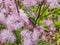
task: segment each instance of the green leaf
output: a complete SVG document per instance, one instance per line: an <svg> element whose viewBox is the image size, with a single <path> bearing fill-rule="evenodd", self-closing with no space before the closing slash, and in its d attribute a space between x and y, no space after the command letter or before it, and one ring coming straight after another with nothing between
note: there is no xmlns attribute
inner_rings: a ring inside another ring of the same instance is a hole
<svg viewBox="0 0 60 45"><path fill-rule="evenodd" d="M20 34L20 33L22 29L20 28L19 28L15 31L14 32L14 33L17 39L17 43L21 43L22 39L21 35Z"/></svg>
<svg viewBox="0 0 60 45"><path fill-rule="evenodd" d="M57 45L60 45L60 39L57 40Z"/></svg>
<svg viewBox="0 0 60 45"><path fill-rule="evenodd" d="M15 43L5 43L5 45L17 45L16 41Z"/></svg>
<svg viewBox="0 0 60 45"><path fill-rule="evenodd" d="M60 21L54 21L54 25L58 28L60 28Z"/></svg>
<svg viewBox="0 0 60 45"><path fill-rule="evenodd" d="M34 18L32 17L29 18L33 25L36 26L36 22Z"/></svg>
<svg viewBox="0 0 60 45"><path fill-rule="evenodd" d="M44 27L44 31L47 31L49 29L46 27Z"/></svg>
<svg viewBox="0 0 60 45"><path fill-rule="evenodd" d="M44 41L39 40L37 44L38 45L53 45L50 43L48 43Z"/></svg>
<svg viewBox="0 0 60 45"><path fill-rule="evenodd" d="M5 43L5 45L12 45L12 43Z"/></svg>
<svg viewBox="0 0 60 45"><path fill-rule="evenodd" d="M24 10L24 13L29 14L28 11L29 10Z"/></svg>
<svg viewBox="0 0 60 45"><path fill-rule="evenodd" d="M38 25L43 25L43 20L38 19L37 22Z"/></svg>
<svg viewBox="0 0 60 45"><path fill-rule="evenodd" d="M15 45L17 45L17 43L12 44Z"/></svg>
<svg viewBox="0 0 60 45"><path fill-rule="evenodd" d="M5 25L0 24L0 30L3 29L7 28L5 26Z"/></svg>
<svg viewBox="0 0 60 45"><path fill-rule="evenodd" d="M17 31L20 32L21 32L22 28L18 28Z"/></svg>

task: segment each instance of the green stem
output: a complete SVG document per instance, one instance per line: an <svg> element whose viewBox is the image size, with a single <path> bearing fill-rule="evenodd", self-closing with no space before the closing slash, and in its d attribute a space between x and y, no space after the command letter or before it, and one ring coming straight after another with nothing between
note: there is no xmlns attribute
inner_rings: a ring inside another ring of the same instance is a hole
<svg viewBox="0 0 60 45"><path fill-rule="evenodd" d="M43 5L43 1L42 3L38 5L38 10L39 8L38 13L38 15L36 19L36 23L39 17L40 17L41 7Z"/></svg>
<svg viewBox="0 0 60 45"><path fill-rule="evenodd" d="M48 7L46 8L45 8L41 14L42 15L43 15L45 11L46 11Z"/></svg>

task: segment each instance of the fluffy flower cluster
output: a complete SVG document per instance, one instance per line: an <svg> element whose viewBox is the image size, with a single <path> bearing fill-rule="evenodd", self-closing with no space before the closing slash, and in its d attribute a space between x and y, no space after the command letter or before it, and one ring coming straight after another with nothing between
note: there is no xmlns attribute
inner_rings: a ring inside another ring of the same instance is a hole
<svg viewBox="0 0 60 45"><path fill-rule="evenodd" d="M46 8L48 6L49 8L56 8L56 7L60 7L59 0L23 0L22 2L23 2L23 4L25 8L29 8L31 7L38 4L38 3L44 2L46 6ZM48 5L49 5L49 6Z"/></svg>
<svg viewBox="0 0 60 45"><path fill-rule="evenodd" d="M5 25L5 27L7 28L1 31L1 33L0 33L0 40L1 42L6 42L7 41L7 42L14 42L16 40L15 38L17 37L13 36L12 31L17 30L17 28L20 28L24 26L24 22L27 22L28 21L28 18L27 15L23 11L19 9L19 13L18 13L17 7L16 7L15 0L0 0L0 24ZM3 3L3 2L5 2ZM18 15L19 14L19 15ZM6 34L7 33L7 34Z"/></svg>
<svg viewBox="0 0 60 45"><path fill-rule="evenodd" d="M28 8L33 6L36 5L37 1L36 3L36 0L26 0L22 1L22 2L25 8Z"/></svg>
<svg viewBox="0 0 60 45"><path fill-rule="evenodd" d="M1 42L13 42L16 41L16 37L14 36L14 34L12 34L14 30L17 30L18 28L22 28L22 27L27 28L27 27L31 29L30 27L33 25L30 25L30 22L28 16L25 14L24 11L21 10L21 9L19 9L19 14L14 0L8 0L8 2L6 2L7 0L1 1L0 5L2 6L0 7L0 24L5 25L5 27L7 28L1 31L1 33L0 33L0 40ZM7 33L7 34L4 33ZM4 3L3 2L4 2ZM14 5L13 4L14 4ZM24 26L25 26L25 27ZM29 27L28 26L29 26ZM8 35L7 35L8 34ZM11 39L11 40L10 40Z"/></svg>
<svg viewBox="0 0 60 45"><path fill-rule="evenodd" d="M43 41L47 39L46 38L44 34L44 30L43 30L42 26L39 26L35 28L34 27L33 31L28 31L27 29L23 29L20 34L22 35L23 40L22 45L37 45L37 44L39 37L39 36L43 36L41 37Z"/></svg>
<svg viewBox="0 0 60 45"><path fill-rule="evenodd" d="M5 28L2 32L1 30L0 37L0 41L3 43L9 42L14 43L16 40L16 38L14 34L10 31L6 29Z"/></svg>
<svg viewBox="0 0 60 45"><path fill-rule="evenodd" d="M17 16L15 15L18 15L16 6L14 0L0 0L0 24L5 25L7 29L3 29L0 33L0 40L2 43L9 42L14 43L16 41L16 37L15 36L11 31L11 30L8 28L13 26L11 26L13 20L14 23L14 19L15 21ZM13 28L11 28L11 29L12 29Z"/></svg>
<svg viewBox="0 0 60 45"><path fill-rule="evenodd" d="M0 24L5 25L6 29L3 29L0 33L0 40L2 43L9 42L14 43L16 41L16 37L13 32L17 30L18 28L22 28L22 30L20 34L21 34L23 40L22 45L37 45L37 43L40 36L41 38L41 40L46 41L45 33L44 30L44 26L47 26L48 28L48 30L52 36L52 31L56 29L55 28L51 20L49 19L43 21L44 23L44 25L42 26L37 26L39 25L33 26L33 25L31 21L30 22L28 15L27 17L27 13L26 15L23 10L19 9L16 5L15 0L0 0ZM38 1L40 3L44 1L47 6L47 3L50 3L49 6L53 6L55 3L53 0L54 4L53 5L51 0L23 0L22 3L26 9L27 9L33 6L38 4ZM17 8L18 8L18 9L17 10ZM18 13L18 11L19 11L19 12Z"/></svg>

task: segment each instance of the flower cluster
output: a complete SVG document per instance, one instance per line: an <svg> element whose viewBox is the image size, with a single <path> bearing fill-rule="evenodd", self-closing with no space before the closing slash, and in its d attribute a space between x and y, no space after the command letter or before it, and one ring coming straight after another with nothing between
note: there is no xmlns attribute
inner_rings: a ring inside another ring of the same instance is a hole
<svg viewBox="0 0 60 45"><path fill-rule="evenodd" d="M53 34L53 33L56 29L56 28L52 19L52 17L50 18L45 18L47 19L42 18L42 14L44 17L44 14L45 16L44 11L46 11L45 7L46 8L49 8L47 10L50 9L51 8L55 8L60 7L59 2L55 0L0 0L0 26L1 24L6 27L4 29L0 29L1 30L0 33L0 42L4 43L8 43L6 42L11 43L18 43L16 44L20 43L19 44L21 43L21 45L37 45L39 39L41 39L43 41L48 41L45 33L48 32L50 36L51 35ZM19 29L19 35L22 37L22 41L20 42L16 41L18 40L16 35L15 32L18 32L18 30L16 29L21 28L22 30ZM35 8L38 7L37 12L33 12L34 9L33 8ZM38 24L41 19L43 23L42 25ZM24 7L22 8L20 8L18 2L22 4L20 6ZM24 11L27 10L29 11L27 12L31 14L28 14ZM50 10L48 12L49 14L52 12L49 12ZM60 17L58 17L58 21L60 18ZM49 16L51 15L47 15ZM31 9L32 8L32 11Z"/></svg>

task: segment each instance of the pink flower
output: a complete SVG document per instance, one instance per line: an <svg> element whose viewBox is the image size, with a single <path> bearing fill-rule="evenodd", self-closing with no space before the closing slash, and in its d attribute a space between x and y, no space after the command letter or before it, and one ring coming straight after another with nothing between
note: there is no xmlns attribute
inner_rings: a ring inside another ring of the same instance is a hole
<svg viewBox="0 0 60 45"><path fill-rule="evenodd" d="M0 0L0 3L2 3L2 0Z"/></svg>
<svg viewBox="0 0 60 45"><path fill-rule="evenodd" d="M4 0L5 3L4 3L6 10L7 14L11 13L13 13L9 15L18 15L17 8L15 2L15 0Z"/></svg>
<svg viewBox="0 0 60 45"><path fill-rule="evenodd" d="M15 30L24 26L24 21L22 21L14 23L16 24L14 27Z"/></svg>
<svg viewBox="0 0 60 45"><path fill-rule="evenodd" d="M26 22L27 22L29 17L28 18L27 14L25 14L23 10L19 10L20 14L20 19L25 21Z"/></svg>
<svg viewBox="0 0 60 45"><path fill-rule="evenodd" d="M33 44L31 38L31 34L33 33L25 29L20 32L22 33L20 33L23 39L22 45L32 45Z"/></svg>
<svg viewBox="0 0 60 45"><path fill-rule="evenodd" d="M46 1L51 3L52 1L53 0L48 0Z"/></svg>
<svg viewBox="0 0 60 45"><path fill-rule="evenodd" d="M0 40L2 43L9 42L14 43L16 40L16 38L14 34L10 31L6 29L5 28L2 32L1 30L0 36Z"/></svg>
<svg viewBox="0 0 60 45"><path fill-rule="evenodd" d="M59 0L46 0L47 5L46 3L47 6L49 3L49 8L56 8L60 7L59 2L58 4Z"/></svg>
<svg viewBox="0 0 60 45"><path fill-rule="evenodd" d="M43 2L43 0L35 0L39 2L37 3Z"/></svg>
<svg viewBox="0 0 60 45"><path fill-rule="evenodd" d="M49 28L50 31L55 31L56 27L55 29L54 25L51 25Z"/></svg>
<svg viewBox="0 0 60 45"><path fill-rule="evenodd" d="M44 33L44 30L43 26L37 26L37 29L41 32L39 33Z"/></svg>
<svg viewBox="0 0 60 45"><path fill-rule="evenodd" d="M36 5L37 2L34 0L23 0L23 2L22 2L25 8L29 8L35 5Z"/></svg>
<svg viewBox="0 0 60 45"><path fill-rule="evenodd" d="M27 32L27 30L22 30L20 34L24 37Z"/></svg>
<svg viewBox="0 0 60 45"><path fill-rule="evenodd" d="M34 43L30 40L32 39L26 39L28 38L24 39L26 38L23 39L24 41L22 45L32 45Z"/></svg>
<svg viewBox="0 0 60 45"><path fill-rule="evenodd" d="M51 35L54 33L50 32L48 33Z"/></svg>
<svg viewBox="0 0 60 45"><path fill-rule="evenodd" d="M11 30L16 30L14 29L20 28L24 26L24 21L21 21L19 17L20 16L14 15L8 15L6 23L7 28Z"/></svg>
<svg viewBox="0 0 60 45"><path fill-rule="evenodd" d="M38 31L35 27L32 34L32 40L33 42L37 42L40 35L39 29Z"/></svg>
<svg viewBox="0 0 60 45"><path fill-rule="evenodd" d="M7 20L7 24L12 23L13 23L19 20L19 17L16 15L8 15Z"/></svg>
<svg viewBox="0 0 60 45"><path fill-rule="evenodd" d="M58 18L58 21L60 21L60 15Z"/></svg>
<svg viewBox="0 0 60 45"><path fill-rule="evenodd" d="M0 12L0 23L5 24L6 22L6 18L3 12Z"/></svg>
<svg viewBox="0 0 60 45"><path fill-rule="evenodd" d="M23 38L31 38L31 35L33 33L25 29L23 30L22 30L20 34L21 34Z"/></svg>
<svg viewBox="0 0 60 45"><path fill-rule="evenodd" d="M46 39L45 35L41 35L43 36L41 37L42 41L45 41Z"/></svg>
<svg viewBox="0 0 60 45"><path fill-rule="evenodd" d="M44 20L44 24L47 26L48 26L52 25L52 21L48 19L46 20Z"/></svg>

